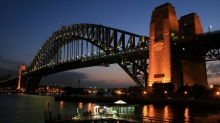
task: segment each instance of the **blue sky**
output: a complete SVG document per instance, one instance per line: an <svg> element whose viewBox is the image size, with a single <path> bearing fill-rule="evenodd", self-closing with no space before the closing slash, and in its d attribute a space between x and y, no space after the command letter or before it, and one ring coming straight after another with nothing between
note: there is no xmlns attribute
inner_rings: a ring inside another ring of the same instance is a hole
<svg viewBox="0 0 220 123"><path fill-rule="evenodd" d="M0 76L10 73L17 74L19 66L23 63L29 66L35 54L41 46L52 33L60 29L61 27L60 23L65 26L82 23L102 24L106 26L120 29L141 35L149 36L149 26L152 12L154 8L163 4L169 2L175 7L177 18L190 13L195 12L200 18L204 33L208 31L208 26L212 25L211 30L220 30L220 18L219 14L220 10L220 1L216 0L186 0L182 1L174 0L110 0L43 0L1 0L0 5ZM110 87L133 86L135 84L118 65L114 64L107 68L101 67L96 67L79 69L52 75L43 78L41 84L49 84L68 85L75 86L75 84L80 78L82 86ZM208 75L211 78L209 83L218 82L218 78L219 68L218 62L214 62L213 64L206 66L210 69L207 69Z"/></svg>

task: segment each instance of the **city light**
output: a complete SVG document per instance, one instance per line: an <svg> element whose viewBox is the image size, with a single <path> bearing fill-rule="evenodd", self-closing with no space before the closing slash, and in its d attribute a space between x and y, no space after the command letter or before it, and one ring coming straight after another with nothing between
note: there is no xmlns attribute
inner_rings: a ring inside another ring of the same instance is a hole
<svg viewBox="0 0 220 123"><path fill-rule="evenodd" d="M165 89L164 93L167 94L167 91Z"/></svg>
<svg viewBox="0 0 220 123"><path fill-rule="evenodd" d="M121 92L120 90L115 91L118 93L116 94L119 94L120 96Z"/></svg>

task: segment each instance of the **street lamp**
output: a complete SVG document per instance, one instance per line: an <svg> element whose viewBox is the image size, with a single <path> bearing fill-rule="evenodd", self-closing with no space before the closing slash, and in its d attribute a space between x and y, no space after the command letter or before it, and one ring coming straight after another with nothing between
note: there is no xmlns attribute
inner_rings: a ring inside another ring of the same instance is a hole
<svg viewBox="0 0 220 123"><path fill-rule="evenodd" d="M165 89L164 93L167 94L167 91Z"/></svg>
<svg viewBox="0 0 220 123"><path fill-rule="evenodd" d="M146 96L147 92L145 91L143 91L143 95Z"/></svg>
<svg viewBox="0 0 220 123"><path fill-rule="evenodd" d="M210 33L212 26L210 24L208 27L209 33Z"/></svg>

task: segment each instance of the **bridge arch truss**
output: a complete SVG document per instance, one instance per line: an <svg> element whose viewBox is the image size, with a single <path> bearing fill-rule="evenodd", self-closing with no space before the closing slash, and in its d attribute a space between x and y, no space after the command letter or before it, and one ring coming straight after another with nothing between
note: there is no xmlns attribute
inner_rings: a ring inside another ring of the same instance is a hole
<svg viewBox="0 0 220 123"><path fill-rule="evenodd" d="M61 29L53 33L40 48L36 54L31 64L28 69L24 74L41 74L42 76L50 74L67 70L98 65L107 66L112 63L116 63L135 81L137 85L145 87L148 79L148 58L149 44L148 37L135 34L117 29L112 28L100 25L90 24L74 24L76 25L65 26Z"/></svg>

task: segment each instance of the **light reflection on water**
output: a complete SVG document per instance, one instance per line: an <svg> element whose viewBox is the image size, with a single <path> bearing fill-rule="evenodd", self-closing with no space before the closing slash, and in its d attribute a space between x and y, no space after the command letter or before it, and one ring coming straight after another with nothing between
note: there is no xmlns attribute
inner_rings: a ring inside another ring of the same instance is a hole
<svg viewBox="0 0 220 123"><path fill-rule="evenodd" d="M0 94L1 101L0 102L0 116L1 122L6 123L30 123L28 122L37 123L43 123L44 121L44 110L48 108L48 102L50 104L49 108L52 112L52 115L57 116L58 112L62 114L71 115L76 114L77 110L82 115L84 111L91 110L93 114L94 112L94 105L98 105L95 103L75 103L59 101L59 102L54 101L54 97L52 96L33 95L17 94L9 94L11 95L4 94ZM194 116L207 116L207 115L216 113L220 110L212 109L208 109L198 108L200 109L179 106L165 105L141 105L135 108L135 114L140 116L143 117L145 116L163 118L167 119L171 119L175 118L181 120L192 121Z"/></svg>
<svg viewBox="0 0 220 123"><path fill-rule="evenodd" d="M152 105L143 105L143 109L142 111L143 117L154 117L166 119L177 119L182 120L189 121L189 116L190 118L188 111L189 113L189 108L187 107L179 107L179 108L175 106L165 105L154 105L150 104ZM181 112L183 109L184 111L181 114Z"/></svg>

